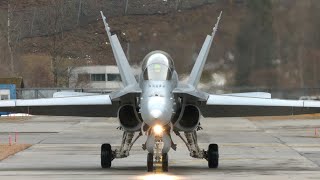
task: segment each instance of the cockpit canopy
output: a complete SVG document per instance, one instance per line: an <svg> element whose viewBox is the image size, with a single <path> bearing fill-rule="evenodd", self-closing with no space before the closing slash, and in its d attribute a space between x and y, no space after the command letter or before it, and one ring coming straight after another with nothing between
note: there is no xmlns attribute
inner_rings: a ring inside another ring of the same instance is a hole
<svg viewBox="0 0 320 180"><path fill-rule="evenodd" d="M174 69L173 61L169 54L163 51L153 51L146 55L146 56L143 61L142 69L143 71L143 76L144 80L158 80L162 81L167 80L171 80L172 76L172 73Z"/></svg>

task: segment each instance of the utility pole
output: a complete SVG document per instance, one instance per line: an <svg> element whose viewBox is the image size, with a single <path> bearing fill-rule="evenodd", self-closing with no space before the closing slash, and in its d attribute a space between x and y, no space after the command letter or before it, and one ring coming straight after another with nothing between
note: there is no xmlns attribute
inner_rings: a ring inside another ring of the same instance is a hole
<svg viewBox="0 0 320 180"><path fill-rule="evenodd" d="M129 0L125 0L125 7L124 14L127 15L128 3Z"/></svg>
<svg viewBox="0 0 320 180"><path fill-rule="evenodd" d="M176 8L175 6L176 11L180 10L178 9L180 4L180 0L176 0Z"/></svg>
<svg viewBox="0 0 320 180"><path fill-rule="evenodd" d="M131 43L127 42L127 46L126 55L129 62L130 60L130 44Z"/></svg>
<svg viewBox="0 0 320 180"><path fill-rule="evenodd" d="M30 33L32 37L33 34L33 29L34 21L36 14L36 9L34 6L33 15L33 16L31 24L31 28Z"/></svg>
<svg viewBox="0 0 320 180"><path fill-rule="evenodd" d="M12 73L14 73L14 69L13 54L11 44L10 32L11 28L9 27L11 26L10 22L11 24L10 20L11 22L10 15L10 11L11 7L10 4L10 0L8 0L8 10L7 14L8 18L7 29L7 40L10 57L10 69Z"/></svg>
<svg viewBox="0 0 320 180"><path fill-rule="evenodd" d="M78 12L77 25L79 25L79 20L81 15L82 1L83 0L79 0L79 7Z"/></svg>

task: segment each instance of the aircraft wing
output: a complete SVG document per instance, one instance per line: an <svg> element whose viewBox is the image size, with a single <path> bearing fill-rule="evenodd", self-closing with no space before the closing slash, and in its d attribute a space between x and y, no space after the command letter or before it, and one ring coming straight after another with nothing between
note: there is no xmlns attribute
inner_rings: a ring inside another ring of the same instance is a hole
<svg viewBox="0 0 320 180"><path fill-rule="evenodd" d="M224 95L232 96L245 97L252 97L261 98L265 98L269 99L271 98L271 94L266 92L247 92L245 93L239 93L223 94Z"/></svg>
<svg viewBox="0 0 320 180"><path fill-rule="evenodd" d="M59 91L61 92L56 92L53 94L53 98L71 97L84 96L99 95L99 93L89 93L81 92L65 91Z"/></svg>
<svg viewBox="0 0 320 180"><path fill-rule="evenodd" d="M319 113L320 113L320 101L300 100L291 100L275 99L265 98L247 97L224 95L209 95L207 100L204 104L199 106L204 117L237 117L260 116L270 116L293 115Z"/></svg>
<svg viewBox="0 0 320 180"><path fill-rule="evenodd" d="M116 117L117 113L118 105L112 103L109 95L94 95L90 96L82 96L72 97L52 98L41 99L19 100L6 100L0 101L0 112L23 113L34 115L40 115L63 116L72 116L95 117Z"/></svg>

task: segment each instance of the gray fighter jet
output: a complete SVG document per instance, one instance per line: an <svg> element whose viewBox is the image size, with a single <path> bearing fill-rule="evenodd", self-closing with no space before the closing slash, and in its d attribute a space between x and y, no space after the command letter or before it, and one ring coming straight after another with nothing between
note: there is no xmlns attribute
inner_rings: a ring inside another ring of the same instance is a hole
<svg viewBox="0 0 320 180"><path fill-rule="evenodd" d="M154 51L147 54L143 60L142 71L137 83L117 36L111 34L109 26L106 22L106 18L101 11L102 18L118 66L124 87L123 89L105 95L58 92L54 98L42 99L0 101L0 111L15 112L22 112L37 115L103 117L118 117L120 128L123 132L120 149L113 149L110 144L101 144L101 168L110 168L114 159L128 157L132 147L138 138L145 135L147 140L141 147L148 152L147 159L147 170L153 172L155 165L159 165L163 171L168 171L168 153L170 149L176 150L177 146L171 138L174 134L181 138L190 152L190 156L194 158L207 159L209 168L217 168L219 163L218 144L209 144L207 150L200 149L197 140L197 131L201 130L200 121L201 117L236 117L303 114L320 112L320 102L316 101L290 100L272 99L270 93L243 93L219 95L209 94L199 90L197 86L221 17L221 12L211 34L207 36L186 84L179 82L178 75L175 69L174 62L170 55L162 51Z"/></svg>

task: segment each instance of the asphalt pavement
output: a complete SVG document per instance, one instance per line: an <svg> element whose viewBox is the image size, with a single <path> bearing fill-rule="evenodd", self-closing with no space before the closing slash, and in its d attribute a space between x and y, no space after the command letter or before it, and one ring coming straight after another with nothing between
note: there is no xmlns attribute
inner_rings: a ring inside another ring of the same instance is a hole
<svg viewBox="0 0 320 180"><path fill-rule="evenodd" d="M320 135L316 128L320 128L320 119L294 119L289 118L284 120L270 119L249 120L244 118L203 118L201 122L203 130L198 132L199 143L202 148L207 149L209 143L219 143L220 159L220 165L218 169L208 169L206 160L191 158L183 142L173 134L174 142L178 144L177 151L171 150L169 154L169 173L164 174L146 173L146 166L147 152L142 150L142 144L147 140L145 136L138 140L133 147L129 157L124 159L115 159L112 163L112 169L100 169L100 147L102 143L111 143L113 148L119 146L123 132L116 129L119 125L115 118L95 118L61 117L33 116L28 119L20 120L0 120L0 143L6 143L9 133L17 132L19 136L18 143L33 144L33 146L0 162L0 179L135 179L246 179L320 179Z"/></svg>

